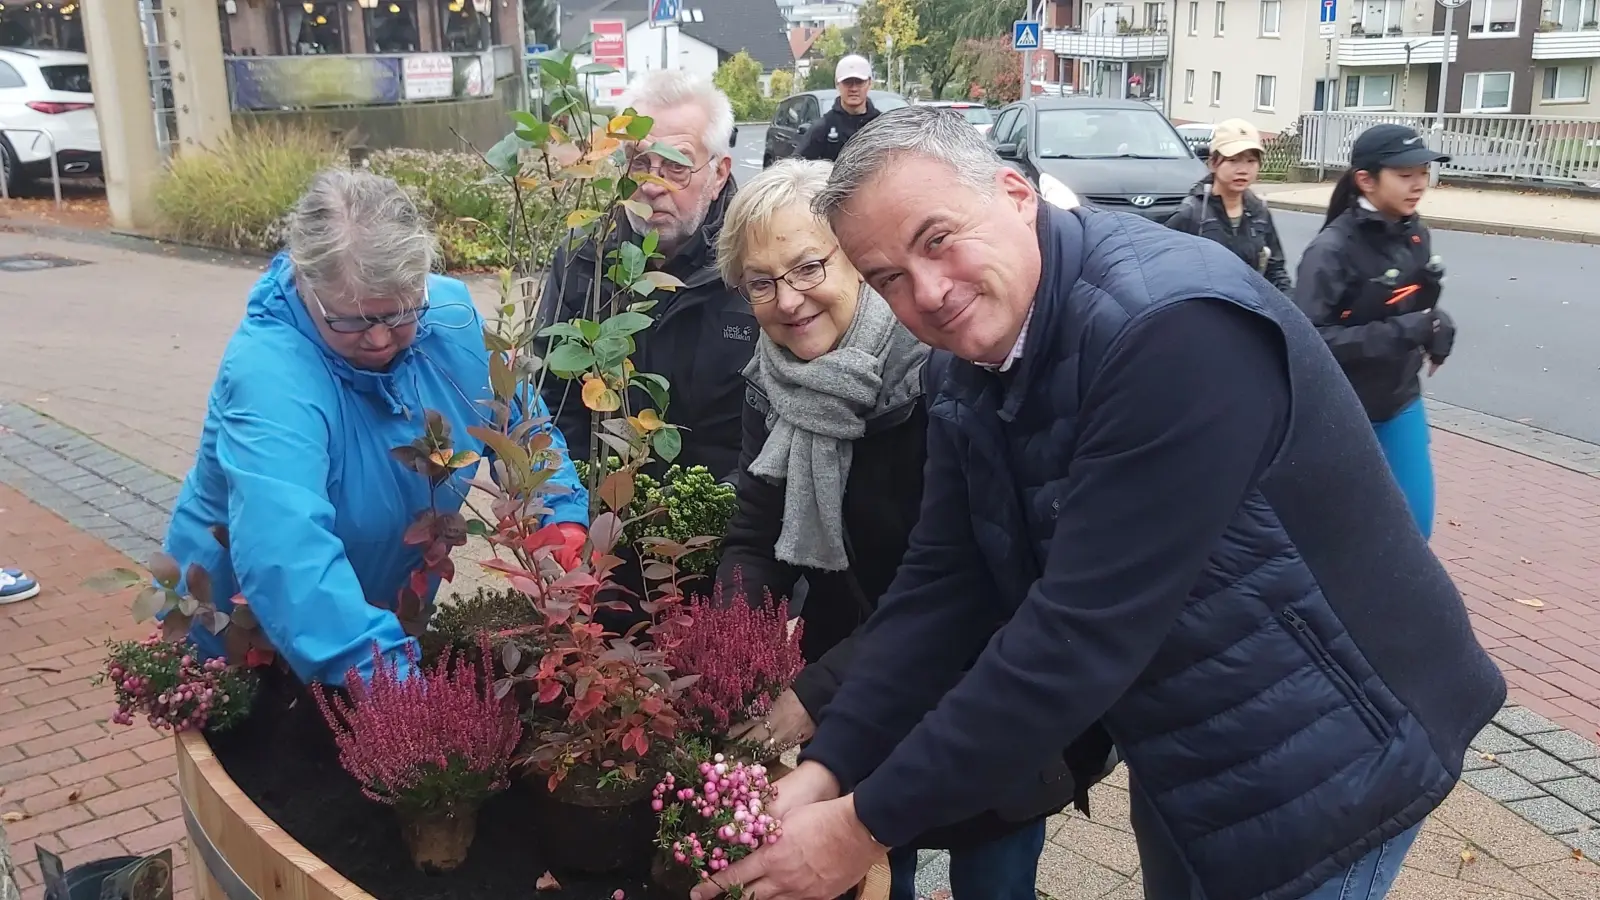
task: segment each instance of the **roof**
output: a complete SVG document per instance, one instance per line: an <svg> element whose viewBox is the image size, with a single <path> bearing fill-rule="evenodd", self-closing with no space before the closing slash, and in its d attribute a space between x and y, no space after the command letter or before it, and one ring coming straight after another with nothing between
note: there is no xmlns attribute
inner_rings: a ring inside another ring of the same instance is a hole
<svg viewBox="0 0 1600 900"><path fill-rule="evenodd" d="M700 11L702 21L681 23L682 32L730 56L744 50L767 71L794 67L795 56L790 47L788 27L776 4L767 0L683 0L683 9ZM586 31L590 19L623 19L629 30L647 21L647 4L641 0L600 0L594 3L563 11L561 25L565 36Z"/></svg>

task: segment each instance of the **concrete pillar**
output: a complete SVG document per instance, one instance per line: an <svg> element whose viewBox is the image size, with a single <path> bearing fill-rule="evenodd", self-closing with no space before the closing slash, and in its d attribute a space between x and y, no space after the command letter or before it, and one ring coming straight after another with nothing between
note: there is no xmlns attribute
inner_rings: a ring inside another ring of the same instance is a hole
<svg viewBox="0 0 1600 900"><path fill-rule="evenodd" d="M157 143L148 61L138 4L132 0L113 2L90 2L80 6L95 98L95 106L103 154L108 204L114 228L145 231L155 225L154 190L164 162Z"/></svg>
<svg viewBox="0 0 1600 900"><path fill-rule="evenodd" d="M173 94L181 152L215 148L232 133L231 113L223 55L218 4L213 0L164 0L164 14Z"/></svg>

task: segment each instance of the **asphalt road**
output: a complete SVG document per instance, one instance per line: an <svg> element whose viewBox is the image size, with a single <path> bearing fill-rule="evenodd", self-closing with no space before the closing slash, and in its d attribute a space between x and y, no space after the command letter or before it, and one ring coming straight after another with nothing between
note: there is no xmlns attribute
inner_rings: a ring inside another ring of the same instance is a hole
<svg viewBox="0 0 1600 900"><path fill-rule="evenodd" d="M1442 257L1448 275L1443 302L1455 318L1459 330L1455 354L1437 375L1423 383L1429 395L1445 402L1600 444L1600 246L1435 230L1435 251ZM1293 271L1302 250L1320 226L1320 216L1279 211L1275 215ZM743 183L759 172L765 129L760 126L742 126L734 152L736 177Z"/></svg>

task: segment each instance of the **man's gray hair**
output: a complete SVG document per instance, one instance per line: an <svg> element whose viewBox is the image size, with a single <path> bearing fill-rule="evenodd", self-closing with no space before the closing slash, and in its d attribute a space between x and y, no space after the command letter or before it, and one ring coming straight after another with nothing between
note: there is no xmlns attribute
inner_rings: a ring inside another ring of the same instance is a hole
<svg viewBox="0 0 1600 900"><path fill-rule="evenodd" d="M695 75L683 70L647 70L631 82L620 100L619 108L633 107L647 115L652 111L688 104L696 104L703 110L708 120L706 131L701 137L701 143L713 160L731 155L731 141L735 123L733 109L727 96L708 77Z"/></svg>
<svg viewBox="0 0 1600 900"><path fill-rule="evenodd" d="M827 182L831 166L825 161L786 159L761 172L739 189L728 206L717 238L716 259L720 274L728 286L737 288L754 231L766 232L774 216L794 204L808 210L812 200Z"/></svg>
<svg viewBox="0 0 1600 900"><path fill-rule="evenodd" d="M883 113L859 131L844 144L826 185L813 200L813 211L833 222L839 211L862 188L899 160L920 156L939 161L950 167L956 179L985 197L993 196L996 176L1005 165L983 136L959 114L941 107L911 106Z"/></svg>
<svg viewBox="0 0 1600 900"><path fill-rule="evenodd" d="M394 180L361 170L335 168L318 173L289 216L286 240L288 254L297 274L324 303L333 298L420 301L437 257L437 242L429 226L409 196Z"/></svg>

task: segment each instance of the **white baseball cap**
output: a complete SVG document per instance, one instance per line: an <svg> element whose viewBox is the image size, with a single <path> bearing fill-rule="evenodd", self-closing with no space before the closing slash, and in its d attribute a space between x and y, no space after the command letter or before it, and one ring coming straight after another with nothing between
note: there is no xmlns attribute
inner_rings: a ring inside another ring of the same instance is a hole
<svg viewBox="0 0 1600 900"><path fill-rule="evenodd" d="M859 55L851 54L841 58L837 64L835 75L835 82L839 83L851 79L858 79L868 81L872 80L872 67L868 60Z"/></svg>

